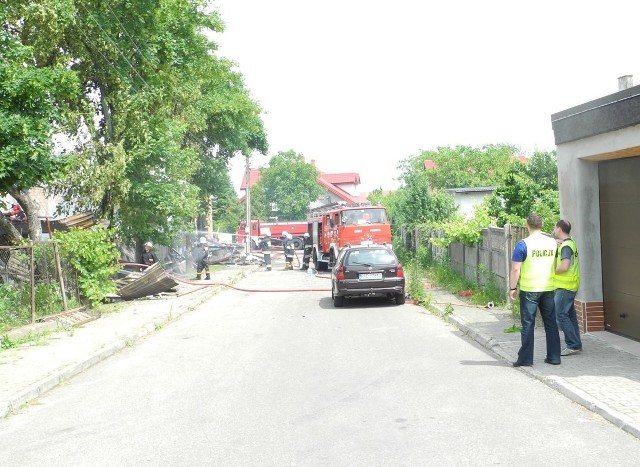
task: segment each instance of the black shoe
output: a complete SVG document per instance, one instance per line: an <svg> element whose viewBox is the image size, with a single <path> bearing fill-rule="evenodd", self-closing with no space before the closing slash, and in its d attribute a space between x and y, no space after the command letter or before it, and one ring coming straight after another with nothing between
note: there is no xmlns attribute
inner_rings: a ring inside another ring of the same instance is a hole
<svg viewBox="0 0 640 467"><path fill-rule="evenodd" d="M530 367L534 365L530 364L526 364L521 362L515 361L517 362L513 362L512 366L515 367L521 367L523 366Z"/></svg>
<svg viewBox="0 0 640 467"><path fill-rule="evenodd" d="M548 364L555 365L560 365L561 363L560 361L554 362L553 362L550 360L546 358L545 358L544 362Z"/></svg>

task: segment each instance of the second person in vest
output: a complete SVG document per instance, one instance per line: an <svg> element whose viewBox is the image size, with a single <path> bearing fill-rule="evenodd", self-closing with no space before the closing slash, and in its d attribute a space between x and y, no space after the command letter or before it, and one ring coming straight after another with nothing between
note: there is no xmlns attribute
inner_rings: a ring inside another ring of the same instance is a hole
<svg viewBox="0 0 640 467"><path fill-rule="evenodd" d="M534 333L536 313L539 307L544 326L546 339L546 354L545 363L556 365L561 363L560 355L561 351L559 332L554 309L554 275L557 245L555 239L541 232L542 218L537 214L530 214L527 219L527 224L529 236L517 242L512 255L512 265L510 273L510 299L515 299L519 280L520 294L521 344L517 360L512 366L532 366L534 358Z"/></svg>
<svg viewBox="0 0 640 467"><path fill-rule="evenodd" d="M556 258L554 283L555 291L554 298L557 323L564 334L566 346L561 352L562 357L578 353L582 350L582 345L575 307L574 303L580 281L577 246L570 236L571 224L565 220L561 220L556 223L554 234L559 245Z"/></svg>

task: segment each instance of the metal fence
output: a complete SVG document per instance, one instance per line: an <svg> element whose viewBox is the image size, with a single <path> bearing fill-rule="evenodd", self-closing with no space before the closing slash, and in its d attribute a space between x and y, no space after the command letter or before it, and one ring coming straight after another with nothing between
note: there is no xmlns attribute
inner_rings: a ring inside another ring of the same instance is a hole
<svg viewBox="0 0 640 467"><path fill-rule="evenodd" d="M428 239L433 238L441 238L445 235L441 232L432 232L423 239L417 229L411 231L400 229L403 247L415 251L420 245L428 248L433 259L448 262L452 269L462 277L473 281L482 286L486 284L488 280L492 280L505 294L509 288L509 275L511 264L511 254L516 242L528 235L526 227L507 225L503 228L489 227L482 230L482 239L478 244L468 245L458 242L452 242L448 248L439 247Z"/></svg>
<svg viewBox="0 0 640 467"><path fill-rule="evenodd" d="M80 307L80 295L78 287L77 274L59 255L57 242L39 242L24 246L0 246L0 333L12 328L35 322L43 317Z"/></svg>

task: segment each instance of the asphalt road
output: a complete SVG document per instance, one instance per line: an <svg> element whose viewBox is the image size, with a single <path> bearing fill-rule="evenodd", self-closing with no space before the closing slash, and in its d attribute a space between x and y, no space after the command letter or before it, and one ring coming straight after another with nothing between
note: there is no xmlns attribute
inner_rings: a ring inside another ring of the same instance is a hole
<svg viewBox="0 0 640 467"><path fill-rule="evenodd" d="M383 300L348 302L344 308L334 310L329 292L294 292L258 293L228 290L147 338L59 387L13 416L0 421L0 465L40 466L217 465L231 466L296 465L306 466L493 465L638 465L640 441L504 362L496 359L440 319L413 305L398 306ZM252 289L329 288L329 281L296 272L256 272L236 285Z"/></svg>

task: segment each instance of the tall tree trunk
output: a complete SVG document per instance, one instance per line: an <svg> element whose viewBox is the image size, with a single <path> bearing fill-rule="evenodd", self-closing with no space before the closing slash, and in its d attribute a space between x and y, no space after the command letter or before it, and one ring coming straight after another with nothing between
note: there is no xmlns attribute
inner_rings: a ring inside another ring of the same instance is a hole
<svg viewBox="0 0 640 467"><path fill-rule="evenodd" d="M0 245L3 246L18 245L22 241L22 237L19 231L13 226L11 222L3 216L0 219Z"/></svg>
<svg viewBox="0 0 640 467"><path fill-rule="evenodd" d="M29 232L29 238L33 241L37 241L41 239L42 231L39 216L40 206L38 202L30 195L28 191L10 191L11 194L21 206L27 216Z"/></svg>

